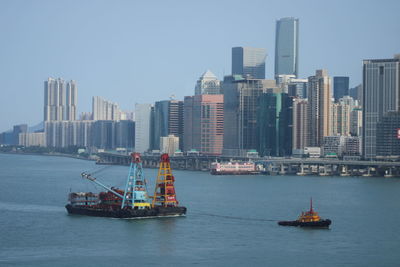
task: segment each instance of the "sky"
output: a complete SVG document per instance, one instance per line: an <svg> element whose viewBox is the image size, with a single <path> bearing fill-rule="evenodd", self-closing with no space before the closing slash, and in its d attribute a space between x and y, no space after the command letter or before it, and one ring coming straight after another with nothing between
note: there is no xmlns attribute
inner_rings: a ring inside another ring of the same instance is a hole
<svg viewBox="0 0 400 267"><path fill-rule="evenodd" d="M351 88L361 83L362 75L362 59L392 58L394 54L400 53L400 1L395 0L365 1L348 0L322 1L307 0L289 1L285 0L207 1L183 1L85 0L0 0L0 132L10 129L13 125L25 123L32 126L43 120L43 95L44 81L51 77L76 80L78 87L78 113L91 111L92 96L101 96L108 100L118 103L123 110L133 110L135 103L150 103L168 99L172 94L178 99L194 94L195 81L209 68L219 79L231 73L231 48L237 46L263 47L267 49L266 70L266 79L273 79L274 70L275 20L285 17L295 17L300 19L299 48L299 76L304 79L314 74L316 69L326 68L330 76L349 76Z"/></svg>

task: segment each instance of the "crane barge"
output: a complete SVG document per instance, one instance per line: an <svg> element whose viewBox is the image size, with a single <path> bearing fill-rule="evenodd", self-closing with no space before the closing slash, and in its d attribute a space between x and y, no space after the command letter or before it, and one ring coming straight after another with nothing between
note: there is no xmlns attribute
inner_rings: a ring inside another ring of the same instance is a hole
<svg viewBox="0 0 400 267"><path fill-rule="evenodd" d="M124 218L141 218L154 217L177 216L182 216L186 214L186 207L180 206L176 198L174 183L175 179L172 173L168 154L161 155L160 163L154 196L149 196L147 192L147 186L143 174L142 162L139 153L131 153L132 158L127 179L124 190L112 187L108 187L100 182L90 174L82 172L81 177L97 184L107 191L97 194L90 192L75 192L69 194L69 203L65 206L69 214L74 214L103 217Z"/></svg>

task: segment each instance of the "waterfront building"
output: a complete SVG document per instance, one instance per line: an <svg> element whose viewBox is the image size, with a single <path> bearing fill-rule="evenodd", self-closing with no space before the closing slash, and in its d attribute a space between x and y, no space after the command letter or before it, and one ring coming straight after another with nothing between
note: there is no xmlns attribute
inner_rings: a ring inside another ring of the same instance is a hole
<svg viewBox="0 0 400 267"><path fill-rule="evenodd" d="M135 151L141 153L145 152L145 151L149 150L150 146L150 124L152 109L152 105L150 104L136 104L135 107Z"/></svg>
<svg viewBox="0 0 400 267"><path fill-rule="evenodd" d="M317 70L315 76L308 77L308 126L309 138L308 145L315 147L321 146L323 141L323 137L331 134L330 124L331 94L331 80L328 75L326 70Z"/></svg>
<svg viewBox="0 0 400 267"><path fill-rule="evenodd" d="M350 134L353 136L361 136L362 134L362 111L361 107L358 106L354 108L353 109L350 114Z"/></svg>
<svg viewBox="0 0 400 267"><path fill-rule="evenodd" d="M54 147L58 148L75 146L82 147L89 147L101 149L113 150L119 148L133 149L134 143L135 123L132 121L121 121L101 120L99 121L61 121L45 122L45 140L44 142L47 147Z"/></svg>
<svg viewBox="0 0 400 267"><path fill-rule="evenodd" d="M197 151L204 155L222 155L224 132L224 95L196 95L194 96L186 96L184 100L184 151Z"/></svg>
<svg viewBox="0 0 400 267"><path fill-rule="evenodd" d="M76 120L77 98L77 89L76 82L72 80L66 83L62 78L55 79L50 77L44 83L44 121L60 121L64 120L71 121Z"/></svg>
<svg viewBox="0 0 400 267"><path fill-rule="evenodd" d="M322 152L325 157L341 157L344 145L344 136L324 136L323 139L322 148Z"/></svg>
<svg viewBox="0 0 400 267"><path fill-rule="evenodd" d="M377 124L376 145L376 156L379 158L396 159L400 159L400 112L399 111L395 112L389 112L385 114Z"/></svg>
<svg viewBox="0 0 400 267"><path fill-rule="evenodd" d="M114 122L115 132L115 148L124 148L132 151L135 146L135 122L131 120L119 120L121 121Z"/></svg>
<svg viewBox="0 0 400 267"><path fill-rule="evenodd" d="M92 112L93 120L110 120L117 121L121 119L121 111L118 104L106 100L101 97L95 95L92 99Z"/></svg>
<svg viewBox="0 0 400 267"><path fill-rule="evenodd" d="M258 79L265 79L265 62L267 54L265 48L241 47L232 47L232 75L241 75L244 77L249 76L249 78Z"/></svg>
<svg viewBox="0 0 400 267"><path fill-rule="evenodd" d="M289 96L303 98L303 99L307 98L307 91L308 79L290 79L290 81L288 85L288 92Z"/></svg>
<svg viewBox="0 0 400 267"><path fill-rule="evenodd" d="M44 132L40 132L30 133L24 132L26 133L20 133L19 136L19 141L18 145L26 147L37 146L45 147L46 146L45 139L45 134Z"/></svg>
<svg viewBox="0 0 400 267"><path fill-rule="evenodd" d="M293 113L292 106L294 100L285 93L264 93L259 98L259 106L257 119L257 123L259 143L258 151L260 156L288 156L292 154L292 127Z"/></svg>
<svg viewBox="0 0 400 267"><path fill-rule="evenodd" d="M325 136L323 139L323 146L322 148L324 157L333 157L354 156L360 156L360 137L350 136L344 136L338 135L336 136Z"/></svg>
<svg viewBox="0 0 400 267"><path fill-rule="evenodd" d="M183 114L183 101L173 100L167 100L163 101L157 101L154 106L153 118L151 122L151 150L160 150L160 138L165 137L169 135L173 135L179 138L179 140L183 140L184 121ZM183 144L180 144L182 150L183 148Z"/></svg>
<svg viewBox="0 0 400 267"><path fill-rule="evenodd" d="M86 147L90 147L93 140L92 133L92 129L93 121L49 121L45 123L45 143L47 147L54 147L58 148L74 146Z"/></svg>
<svg viewBox="0 0 400 267"><path fill-rule="evenodd" d="M23 133L27 133L28 132L28 128L27 124L22 124L18 125L14 125L13 127L12 138L12 144L14 145L18 145L19 143L19 134Z"/></svg>
<svg viewBox="0 0 400 267"><path fill-rule="evenodd" d="M259 104L259 97L265 92L276 92L276 85L275 80L269 80L245 78L239 75L235 75L231 76L226 76L223 83L224 101L224 149L223 154L235 156L246 155L248 150L255 150L259 147L257 135L257 112Z"/></svg>
<svg viewBox="0 0 400 267"><path fill-rule="evenodd" d="M160 152L162 153L166 153L170 156L173 156L175 152L177 152L179 149L179 137L177 137L173 135L170 135L166 136L160 137Z"/></svg>
<svg viewBox="0 0 400 267"><path fill-rule="evenodd" d="M361 154L361 138L357 136L345 136L344 139L344 145L342 151L342 156L360 156Z"/></svg>
<svg viewBox="0 0 400 267"><path fill-rule="evenodd" d="M294 150L302 150L308 146L308 139L309 141L308 134L308 100L300 98L294 98L293 103L293 121L292 146Z"/></svg>
<svg viewBox="0 0 400 267"><path fill-rule="evenodd" d="M349 77L343 76L337 76L333 77L333 85L334 97L336 103L338 100L344 96L348 96L349 94Z"/></svg>
<svg viewBox="0 0 400 267"><path fill-rule="evenodd" d="M289 75L293 75L298 78L298 67L299 35L299 19L289 17L277 20L276 25L275 48L275 78L282 74Z"/></svg>
<svg viewBox="0 0 400 267"><path fill-rule="evenodd" d="M196 83L195 90L195 95L210 94L221 94L221 81L217 79L217 78L211 71L207 70L207 71L203 73Z"/></svg>
<svg viewBox="0 0 400 267"><path fill-rule="evenodd" d="M363 157L367 159L375 158L377 155L377 146L376 142L377 138L377 124L387 112L395 111L399 111L400 99L400 55L392 59L381 59L363 60L363 124L362 145Z"/></svg>

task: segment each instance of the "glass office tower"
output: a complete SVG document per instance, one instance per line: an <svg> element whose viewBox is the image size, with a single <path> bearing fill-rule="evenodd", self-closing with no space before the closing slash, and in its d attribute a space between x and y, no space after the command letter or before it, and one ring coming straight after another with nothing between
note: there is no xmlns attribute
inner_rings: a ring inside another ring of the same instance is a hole
<svg viewBox="0 0 400 267"><path fill-rule="evenodd" d="M294 75L298 78L298 51L299 29L299 19L291 17L287 18L282 18L276 22L276 28L275 51L275 78L279 75Z"/></svg>

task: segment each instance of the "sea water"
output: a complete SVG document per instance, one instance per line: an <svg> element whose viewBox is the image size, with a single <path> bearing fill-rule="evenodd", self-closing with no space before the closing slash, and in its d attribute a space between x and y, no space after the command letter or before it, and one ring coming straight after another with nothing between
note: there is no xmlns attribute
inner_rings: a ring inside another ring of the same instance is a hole
<svg viewBox="0 0 400 267"><path fill-rule="evenodd" d="M400 178L289 176L213 176L206 172L174 171L177 197L181 205L186 206L188 210L186 217L162 218L134 220L103 218L73 215L68 215L64 207L70 191L98 192L103 189L80 177L82 171L96 172L94 176L107 185L122 188L127 178L128 166L114 166L105 168L88 161L59 157L0 154L0 266L71 266L76 263L82 266L310 266L400 266ZM278 226L276 220L294 220L301 212L308 209L311 196L314 203L314 208L322 217L333 220L330 229L310 229ZM157 169L145 169L145 175L152 195Z"/></svg>

